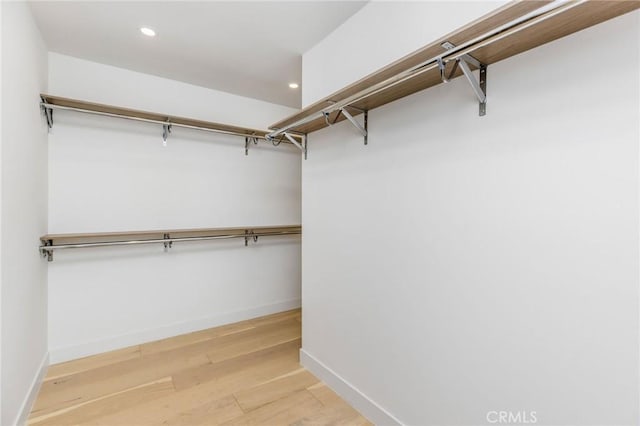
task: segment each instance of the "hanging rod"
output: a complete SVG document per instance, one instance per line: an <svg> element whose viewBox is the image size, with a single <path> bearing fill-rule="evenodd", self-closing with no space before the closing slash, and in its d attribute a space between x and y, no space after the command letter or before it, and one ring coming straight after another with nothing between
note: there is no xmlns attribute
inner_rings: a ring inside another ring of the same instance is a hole
<svg viewBox="0 0 640 426"><path fill-rule="evenodd" d="M283 142L290 145L290 141L283 137L278 140L267 139L265 131L191 119L129 109L107 105L98 104L79 100L58 97L42 94L40 105L44 112L49 129L53 127L53 110L64 110L109 117L162 125L163 129L163 140L165 144L172 127L177 127L235 136L245 137L245 148L248 149L248 141L251 140L257 143L258 140L269 142L276 146ZM301 142L304 136L293 132L292 136Z"/></svg>
<svg viewBox="0 0 640 426"><path fill-rule="evenodd" d="M491 43L516 33L587 2L589 0L580 0L574 1L563 0L550 3L518 18L512 20L466 42L460 44L444 52L408 69L360 91L340 101L332 102L330 106L275 130L268 134L266 138L274 138L297 127L326 116L326 115L363 100L373 95L426 72L438 68L438 63L457 60Z"/></svg>
<svg viewBox="0 0 640 426"><path fill-rule="evenodd" d="M301 226L284 226L282 227L256 228L233 228L227 233L222 229L213 229L208 233L219 233L219 235L211 235L176 237L170 237L171 234L207 233L207 230L182 230L113 234L81 234L59 235L46 235L41 238L42 244L39 249L43 257L47 257L49 261L53 261L53 254L54 250L117 246L124 246L148 244L164 244L166 252L174 242L186 242L244 238L246 246L250 240L257 242L259 237L264 237L294 235L301 235ZM124 235L159 235L163 234L163 238L136 239L121 239L110 241L81 241L85 240L111 238ZM80 242L74 242L58 244L53 244L57 240L67 241L80 240Z"/></svg>
<svg viewBox="0 0 640 426"><path fill-rule="evenodd" d="M171 120L165 121L157 120L111 113L84 109L80 108L57 105L44 102L41 102L41 106L45 108L74 111L84 113L90 114L124 119L142 122L165 125L169 125L176 127L186 128L217 133L237 136L254 138L262 140L266 140L266 136L263 136L250 133L235 132L231 131L196 126L172 122Z"/></svg>
<svg viewBox="0 0 640 426"><path fill-rule="evenodd" d="M132 245L145 244L183 242L188 241L200 241L222 239L245 238L249 237L254 238L266 236L295 235L299 235L301 231L281 231L279 232L251 233L247 234L225 235L202 237L191 237L173 238L161 239L139 240L132 240L104 242L69 244L65 244L54 246L41 245L40 248L42 251L49 252L60 249L82 248L99 247L113 246Z"/></svg>

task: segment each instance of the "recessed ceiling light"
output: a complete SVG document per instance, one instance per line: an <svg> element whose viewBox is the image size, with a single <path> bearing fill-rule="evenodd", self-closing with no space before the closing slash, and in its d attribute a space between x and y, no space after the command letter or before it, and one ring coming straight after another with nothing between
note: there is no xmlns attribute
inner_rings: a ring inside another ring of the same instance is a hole
<svg viewBox="0 0 640 426"><path fill-rule="evenodd" d="M150 28L146 27L141 27L140 29L141 33L145 35L150 37L154 37L156 34L154 30Z"/></svg>
<svg viewBox="0 0 640 426"><path fill-rule="evenodd" d="M289 86L291 89L295 89L299 87L300 86L296 83L290 83Z"/></svg>

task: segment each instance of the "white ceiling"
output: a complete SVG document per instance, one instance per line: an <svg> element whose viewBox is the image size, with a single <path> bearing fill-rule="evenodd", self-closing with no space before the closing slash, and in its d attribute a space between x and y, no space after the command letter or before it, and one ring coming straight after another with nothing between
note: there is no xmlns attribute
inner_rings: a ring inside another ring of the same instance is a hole
<svg viewBox="0 0 640 426"><path fill-rule="evenodd" d="M167 2L162 1L140 2L77 2L56 1L52 2L32 2L30 6L49 50L76 57L186 82L197 85L294 107L301 107L300 89L290 89L287 84L301 81L301 55L320 41L364 5L365 1L263 1ZM143 25L156 30L157 36L152 38L142 35L139 30Z"/></svg>

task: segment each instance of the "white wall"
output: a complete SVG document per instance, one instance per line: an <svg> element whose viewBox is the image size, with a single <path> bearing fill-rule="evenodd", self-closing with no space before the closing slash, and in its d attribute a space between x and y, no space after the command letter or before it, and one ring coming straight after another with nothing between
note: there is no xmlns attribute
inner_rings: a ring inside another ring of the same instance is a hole
<svg viewBox="0 0 640 426"><path fill-rule="evenodd" d="M638 425L639 271L638 229L639 151L639 13L635 12L488 67L488 114L478 118L476 101L464 78L424 91L369 112L369 146L347 122L309 135L309 159L303 163L303 362L379 424L448 425L488 424L488 411L536 412L538 425ZM364 43L373 28L353 18L338 29L352 35L326 48L318 46L304 57L304 64L333 63L348 51L355 56L336 70L324 69L326 79L305 79L304 89L314 98L332 91L337 72L358 76L364 63L377 56L378 44ZM617 63L614 74L605 72L603 65ZM401 34L406 29L395 26L386 31ZM435 15L441 5L431 4Z"/></svg>
<svg viewBox="0 0 640 426"><path fill-rule="evenodd" d="M47 133L39 110L39 93L47 87L47 56L44 44L25 3L2 3L2 124L0 253L2 306L1 311L2 336L1 353L1 425L11 425L22 422L37 391L38 379L44 373L47 362L47 275L46 262L40 257L37 249L40 235L47 231Z"/></svg>
<svg viewBox="0 0 640 426"><path fill-rule="evenodd" d="M2 159L2 121L3 117L2 98L2 54L1 50L3 33L0 28L0 421L2 421L3 406L2 395L2 284L1 280L2 268L2 246L1 242L2 234L1 217L2 219L1 198L2 175L1 171ZM2 17L3 3L0 1L0 22L2 22Z"/></svg>
<svg viewBox="0 0 640 426"><path fill-rule="evenodd" d="M49 136L49 229L51 233L300 224L300 153L292 146L252 146L246 158L243 138L175 128L164 148L159 125L84 115L66 111L54 111L54 127ZM49 264L49 318L51 358L55 362L299 306L300 302L300 241L298 237L263 238L257 244L245 248L243 240L177 244L166 254L161 246L123 247L55 252L55 261ZM51 94L226 123L262 128L294 111L290 108L50 53L49 90Z"/></svg>
<svg viewBox="0 0 640 426"><path fill-rule="evenodd" d="M302 105L307 106L389 64L454 30L496 9L508 1L394 1L372 1L360 10L323 40L303 55L302 96Z"/></svg>
<svg viewBox="0 0 640 426"><path fill-rule="evenodd" d="M167 79L54 53L50 53L51 64L49 77L51 94L143 110L158 112L234 125L266 129L268 125L298 110L284 106Z"/></svg>

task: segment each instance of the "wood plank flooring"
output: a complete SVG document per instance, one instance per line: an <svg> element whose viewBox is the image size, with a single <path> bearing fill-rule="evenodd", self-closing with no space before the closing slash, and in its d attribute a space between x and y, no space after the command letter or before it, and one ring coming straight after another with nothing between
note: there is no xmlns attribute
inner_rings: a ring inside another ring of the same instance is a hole
<svg viewBox="0 0 640 426"><path fill-rule="evenodd" d="M368 421L298 363L301 341L300 310L294 310L242 322L192 333L55 365L50 367L28 421L28 425L96 425L119 426L168 425L371 425Z"/></svg>

